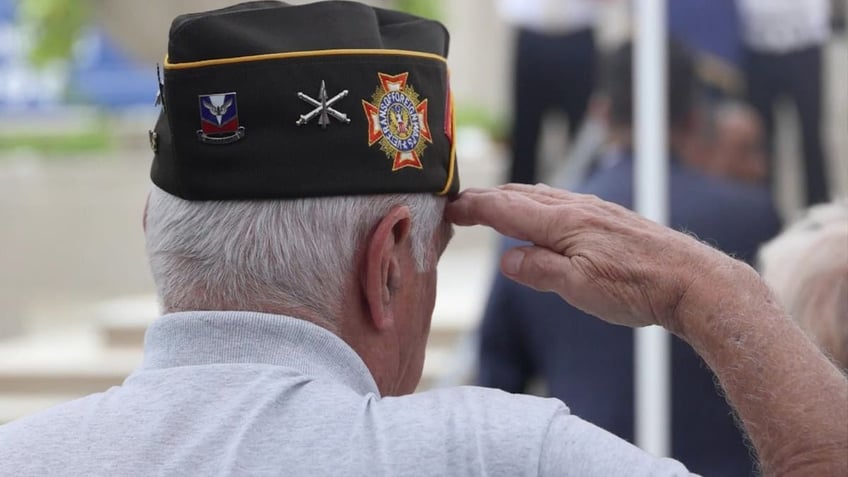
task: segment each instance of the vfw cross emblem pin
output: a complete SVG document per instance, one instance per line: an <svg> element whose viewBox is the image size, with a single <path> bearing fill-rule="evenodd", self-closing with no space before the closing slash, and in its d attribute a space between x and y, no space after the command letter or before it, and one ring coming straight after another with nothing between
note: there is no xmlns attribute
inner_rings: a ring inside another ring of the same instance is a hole
<svg viewBox="0 0 848 477"><path fill-rule="evenodd" d="M393 161L392 172L408 167L422 169L421 157L428 144L433 142L428 123L428 99L419 100L419 96L408 82L409 72L393 75L378 73L380 83L372 97L372 102L362 101L368 124L368 133L369 147L379 142L382 151Z"/></svg>
<svg viewBox="0 0 848 477"><path fill-rule="evenodd" d="M245 135L245 128L239 125L237 98L236 92L228 93L200 95L199 100L201 129L197 131L198 139L204 143L219 144L228 144L242 139Z"/></svg>

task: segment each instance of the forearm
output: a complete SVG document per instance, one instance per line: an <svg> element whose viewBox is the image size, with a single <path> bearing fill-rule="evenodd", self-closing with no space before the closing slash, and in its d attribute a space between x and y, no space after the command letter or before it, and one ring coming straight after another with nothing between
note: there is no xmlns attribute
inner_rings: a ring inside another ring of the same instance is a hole
<svg viewBox="0 0 848 477"><path fill-rule="evenodd" d="M735 263L714 271L688 291L678 311L679 334L702 356L718 377L722 387L737 413L758 453L764 475L848 475L848 381L785 314L775 301L768 289L753 270L741 263Z"/></svg>
<svg viewBox="0 0 848 477"><path fill-rule="evenodd" d="M507 250L501 260L501 270L510 278L541 291L554 291L573 305L608 322L635 327L659 323L686 340L714 370L758 452L764 472L769 475L848 475L848 381L785 315L753 269L685 235L646 220L621 207L592 197L544 187L513 184L498 188L466 191L445 210L449 220L461 225L483 224L534 245Z"/></svg>

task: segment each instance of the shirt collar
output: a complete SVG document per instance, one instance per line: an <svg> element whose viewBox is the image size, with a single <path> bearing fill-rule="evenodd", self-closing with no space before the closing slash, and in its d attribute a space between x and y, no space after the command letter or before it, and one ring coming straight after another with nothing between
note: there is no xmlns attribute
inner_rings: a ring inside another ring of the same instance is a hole
<svg viewBox="0 0 848 477"><path fill-rule="evenodd" d="M369 370L357 353L339 337L327 330L307 321L286 316L251 312L223 312L199 311L166 314L153 323L145 334L143 369L151 369L231 363L250 363L280 366L294 369L306 375L341 382L362 395L372 393L379 396L379 391Z"/></svg>

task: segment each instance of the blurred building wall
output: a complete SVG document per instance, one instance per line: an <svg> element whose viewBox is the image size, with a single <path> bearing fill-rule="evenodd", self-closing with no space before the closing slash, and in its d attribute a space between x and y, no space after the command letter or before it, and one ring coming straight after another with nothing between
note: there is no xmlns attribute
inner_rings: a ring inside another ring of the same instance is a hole
<svg viewBox="0 0 848 477"><path fill-rule="evenodd" d="M507 86L511 45L511 32L499 19L494 7L494 0L471 0L453 1L443 0L445 15L444 21L452 34L450 64L455 94L461 101L484 107L497 115L505 114L509 97ZM178 14L219 8L234 4L236 0L153 0L142 2L127 0L92 0L97 21L128 51L144 62L152 65L163 60L167 45L167 36L171 21ZM364 2L379 7L391 7L391 0L372 0ZM294 4L311 3L303 0L288 1Z"/></svg>

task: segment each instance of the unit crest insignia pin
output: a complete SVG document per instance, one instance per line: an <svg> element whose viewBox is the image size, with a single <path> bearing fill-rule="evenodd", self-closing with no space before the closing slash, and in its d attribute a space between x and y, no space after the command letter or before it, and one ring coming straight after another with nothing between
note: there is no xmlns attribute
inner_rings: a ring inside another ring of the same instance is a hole
<svg viewBox="0 0 848 477"><path fill-rule="evenodd" d="M368 123L368 133L369 147L379 142L381 150L393 161L392 171L397 171L406 167L422 169L421 157L428 144L433 142L428 123L428 99L420 100L418 94L408 82L409 72L393 75L378 73L380 83L372 97L372 103L362 100Z"/></svg>
<svg viewBox="0 0 848 477"><path fill-rule="evenodd" d="M197 131L197 136L200 141L211 144L227 144L235 142L245 137L245 128L239 125L237 102L236 92L215 94L199 95L201 129Z"/></svg>
<svg viewBox="0 0 848 477"><path fill-rule="evenodd" d="M335 103L348 95L350 91L344 90L328 99L325 82L322 80L319 92L318 99L313 98L301 92L297 93L298 98L312 105L314 109L308 113L300 116L296 123L299 126L305 125L312 119L317 116L319 125L325 130L330 124L330 116L345 124L352 122L346 114L340 112L332 107Z"/></svg>

